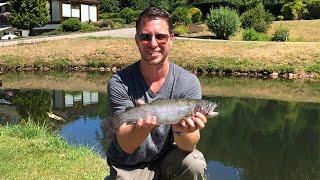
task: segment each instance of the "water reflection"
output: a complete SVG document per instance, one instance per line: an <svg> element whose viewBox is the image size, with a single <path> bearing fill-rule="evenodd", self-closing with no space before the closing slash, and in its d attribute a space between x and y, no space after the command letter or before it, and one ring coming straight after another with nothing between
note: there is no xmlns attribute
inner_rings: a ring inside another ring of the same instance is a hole
<svg viewBox="0 0 320 180"><path fill-rule="evenodd" d="M214 119L210 119L206 128L201 131L201 140L198 147L205 155L208 163L208 169L207 174L210 179L316 179L320 177L320 103L304 103L247 98L204 96L209 99L218 103L220 115ZM107 117L107 93L83 91L39 90L8 90L1 90L0 98L13 104L0 104L0 122L4 123L10 120L24 119L30 117L35 120L42 121L54 122L54 128L71 144L79 144L91 147L103 157L108 143L105 133L101 126L101 120ZM64 122L52 120L47 115L49 111L66 120Z"/></svg>

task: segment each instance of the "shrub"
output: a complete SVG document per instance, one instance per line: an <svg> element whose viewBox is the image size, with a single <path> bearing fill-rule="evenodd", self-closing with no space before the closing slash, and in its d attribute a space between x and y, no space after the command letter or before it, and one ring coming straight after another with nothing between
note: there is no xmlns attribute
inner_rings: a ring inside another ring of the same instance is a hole
<svg viewBox="0 0 320 180"><path fill-rule="evenodd" d="M187 25L192 23L192 21L191 17L189 13L189 9L186 7L177 7L172 14L172 20L174 24L182 24Z"/></svg>
<svg viewBox="0 0 320 180"><path fill-rule="evenodd" d="M61 27L63 31L71 32L78 31L80 30L82 25L79 19L77 18L71 18L66 20L61 24Z"/></svg>
<svg viewBox="0 0 320 180"><path fill-rule="evenodd" d="M239 17L236 11L229 8L221 7L223 8L217 9L210 9L210 12L207 17L206 22L207 25L210 31L214 33L217 37L217 38L224 39L228 39L230 35L231 36L235 34L239 29L241 24Z"/></svg>
<svg viewBox="0 0 320 180"><path fill-rule="evenodd" d="M189 32L189 30L187 26L185 25L176 25L173 29L174 36L175 35L180 36L178 35L188 34Z"/></svg>
<svg viewBox="0 0 320 180"><path fill-rule="evenodd" d="M276 29L272 39L274 41L288 41L289 39L289 32L288 28L285 27L281 25L282 26L280 26L277 28Z"/></svg>
<svg viewBox="0 0 320 180"><path fill-rule="evenodd" d="M130 23L134 21L136 14L136 12L132 9L128 7L125 7L125 8L121 10L119 14L121 18L125 20L126 23Z"/></svg>
<svg viewBox="0 0 320 180"><path fill-rule="evenodd" d="M284 16L280 15L279 15L275 18L279 21L282 21L284 18Z"/></svg>
<svg viewBox="0 0 320 180"><path fill-rule="evenodd" d="M301 19L303 13L306 8L306 4L304 4L302 0L293 0L295 1L284 4L281 10L281 12L283 15L285 19L293 20L294 19Z"/></svg>
<svg viewBox="0 0 320 180"><path fill-rule="evenodd" d="M198 8L192 7L194 8L190 8L189 11L189 16L190 16L193 23L198 22L200 22L202 19L202 13L200 9Z"/></svg>
<svg viewBox="0 0 320 180"><path fill-rule="evenodd" d="M264 7L262 3L259 3L256 7L247 11L242 14L240 19L241 19L242 26L244 29L251 28L258 32L266 32L267 30L271 25L274 19L271 13L265 11Z"/></svg>
<svg viewBox="0 0 320 180"><path fill-rule="evenodd" d="M83 23L82 22L80 31L85 32L95 31L99 29L99 28L90 23Z"/></svg>
<svg viewBox="0 0 320 180"><path fill-rule="evenodd" d="M320 0L314 0L309 3L307 3L306 8L308 12L308 18L313 19L320 19Z"/></svg>
<svg viewBox="0 0 320 180"><path fill-rule="evenodd" d="M243 40L248 41L264 41L268 40L268 36L266 34L260 33L256 31L252 28L248 28L250 29L247 29L244 31L242 37L243 35Z"/></svg>

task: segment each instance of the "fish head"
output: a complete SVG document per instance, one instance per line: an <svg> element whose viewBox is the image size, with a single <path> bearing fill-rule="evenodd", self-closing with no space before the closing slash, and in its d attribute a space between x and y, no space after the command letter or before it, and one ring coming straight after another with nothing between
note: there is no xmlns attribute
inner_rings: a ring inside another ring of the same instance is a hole
<svg viewBox="0 0 320 180"><path fill-rule="evenodd" d="M195 105L194 110L194 112L199 112L204 115L208 118L214 117L218 115L219 113L214 111L217 106L217 104L216 103L205 100L201 100Z"/></svg>

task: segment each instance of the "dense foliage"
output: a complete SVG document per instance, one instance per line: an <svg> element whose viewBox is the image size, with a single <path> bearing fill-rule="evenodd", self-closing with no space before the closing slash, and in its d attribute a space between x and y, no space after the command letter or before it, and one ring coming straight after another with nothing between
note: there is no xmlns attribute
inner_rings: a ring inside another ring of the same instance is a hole
<svg viewBox="0 0 320 180"><path fill-rule="evenodd" d="M260 32L266 32L267 30L271 25L274 19L274 18L270 12L265 11L264 7L262 3L259 3L256 7L249 10L243 13L240 18L241 19L242 27L246 29L247 28L253 28L255 31Z"/></svg>
<svg viewBox="0 0 320 180"><path fill-rule="evenodd" d="M49 9L47 5L47 0L9 0L9 5L11 9L11 14L9 18L9 20L13 26L18 28L21 29L31 29L35 27L40 27L46 24L47 24L49 15Z"/></svg>
<svg viewBox="0 0 320 180"><path fill-rule="evenodd" d="M275 31L275 32L272 39L274 41L288 41L289 39L289 32L288 28L287 28L283 26L279 26Z"/></svg>
<svg viewBox="0 0 320 180"><path fill-rule="evenodd" d="M210 31L214 33L218 39L229 39L229 37L233 35L237 32L240 27L241 23L238 15L236 11L229 8L222 7L218 9L211 9L210 12L207 17L206 23Z"/></svg>
<svg viewBox="0 0 320 180"><path fill-rule="evenodd" d="M79 19L77 18L72 18L65 20L61 25L62 30L68 32L73 32L81 30L81 23Z"/></svg>
<svg viewBox="0 0 320 180"><path fill-rule="evenodd" d="M293 2L289 2L283 5L282 10L281 8L282 15L283 13L284 18L290 20L301 19L303 14L306 9L306 4L301 0L294 0Z"/></svg>
<svg viewBox="0 0 320 180"><path fill-rule="evenodd" d="M307 18L310 19L320 19L320 0L313 0L309 3L307 3L306 8L308 15L307 13Z"/></svg>
<svg viewBox="0 0 320 180"><path fill-rule="evenodd" d="M182 24L187 25L192 23L192 18L189 12L189 9L186 7L179 7L177 8L176 8L172 14L172 19L173 23L178 24Z"/></svg>
<svg viewBox="0 0 320 180"><path fill-rule="evenodd" d="M242 35L243 39L243 40L248 41L264 41L268 40L268 38L266 34L260 33L256 31L253 28L249 28L245 30Z"/></svg>
<svg viewBox="0 0 320 180"><path fill-rule="evenodd" d="M193 7L189 9L189 14L191 17L191 19L193 23L198 22L200 22L202 19L203 14L202 13L200 9L195 7Z"/></svg>
<svg viewBox="0 0 320 180"><path fill-rule="evenodd" d="M121 18L125 20L125 23L129 23L133 22L136 16L137 16L137 12L136 12L131 8L127 7L123 9L122 9L119 14Z"/></svg>
<svg viewBox="0 0 320 180"><path fill-rule="evenodd" d="M118 0L100 0L99 11L102 12L118 12L120 8L119 9L120 3Z"/></svg>

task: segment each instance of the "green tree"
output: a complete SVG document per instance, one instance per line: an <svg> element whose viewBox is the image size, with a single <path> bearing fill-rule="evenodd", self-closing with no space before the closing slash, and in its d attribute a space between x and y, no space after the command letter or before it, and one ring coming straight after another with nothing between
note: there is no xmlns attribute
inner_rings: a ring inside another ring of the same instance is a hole
<svg viewBox="0 0 320 180"><path fill-rule="evenodd" d="M99 10L101 13L104 12L118 12L119 10L120 2L117 0L100 0L100 3Z"/></svg>
<svg viewBox="0 0 320 180"><path fill-rule="evenodd" d="M264 5L261 3L259 3L256 7L249 10L243 13L240 18L241 20L242 26L244 29L251 28L258 32L266 32L267 30L271 25L274 19L273 15L270 13L266 11L265 12Z"/></svg>
<svg viewBox="0 0 320 180"><path fill-rule="evenodd" d="M49 9L47 5L48 1L46 0L9 0L9 5L11 9L11 15L9 19L12 25L18 28L23 29L29 29L29 30L35 27L39 27L44 25L48 23L49 15Z"/></svg>
<svg viewBox="0 0 320 180"><path fill-rule="evenodd" d="M287 19L291 19L289 20L296 19L301 19L303 13L306 9L306 4L301 0L293 0L295 1L284 4L281 10L282 13L286 20Z"/></svg>
<svg viewBox="0 0 320 180"><path fill-rule="evenodd" d="M210 31L214 33L219 39L229 39L229 36L231 36L235 34L239 29L241 24L239 17L236 11L228 8L222 7L219 9L212 9L210 10L210 14L208 14L206 21L206 23Z"/></svg>

